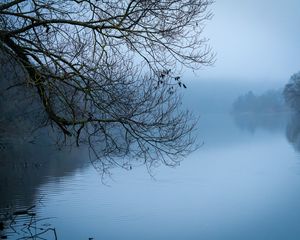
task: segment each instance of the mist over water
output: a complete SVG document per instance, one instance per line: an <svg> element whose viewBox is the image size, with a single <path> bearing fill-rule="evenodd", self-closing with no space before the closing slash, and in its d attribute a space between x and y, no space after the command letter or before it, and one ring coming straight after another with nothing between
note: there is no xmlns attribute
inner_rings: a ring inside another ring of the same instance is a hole
<svg viewBox="0 0 300 240"><path fill-rule="evenodd" d="M199 119L196 134L199 148L188 156L176 167L168 167L163 164L148 169L143 162L138 162L134 167L109 169L109 174L104 174L92 164L89 150L85 146L69 148L56 144L56 134L46 129L38 131L47 118L41 108L41 102L34 89L24 85L19 88L11 88L27 75L15 60L2 52L2 45L0 45L0 237L11 239L37 239L172 240L300 240L300 114L287 109L277 111L262 108L258 111L251 109L235 109L234 104L241 96L250 95L258 107L263 102L255 101L271 89L280 95L292 74L299 71L300 39L299 29L300 13L300 1L217 0L211 7L214 17L206 25L202 32L216 54L216 64L193 72L183 68L178 89L183 96L182 105L194 113L194 117ZM50 31L46 23L41 32ZM131 61L139 62L138 58Z"/></svg>
<svg viewBox="0 0 300 240"><path fill-rule="evenodd" d="M246 81L243 79L228 80L224 79L204 79L199 76L188 76L187 74L186 79L187 84L187 89L184 89L181 91L183 95L183 102L186 107L190 109L197 114L200 115L211 113L229 113L232 109L232 105L234 101L237 97L250 91L258 95L259 95L269 90L283 91L284 85L288 82L288 78L281 81L266 81L262 80Z"/></svg>
<svg viewBox="0 0 300 240"><path fill-rule="evenodd" d="M10 164L2 165L1 170L0 192L1 198L0 202L2 217L8 209L23 209L34 205L35 219L46 219L36 223L37 227L54 226L59 239L87 239L91 236L95 239L232 239L297 239L300 235L300 229L297 221L300 211L298 200L300 196L300 166L298 132L298 125L294 115L287 113L259 114L242 114L232 115L227 111L232 107L229 103L245 91L225 91L233 88L228 84L221 86L216 87L214 94L209 94L210 90L193 88L189 93L186 89L185 94L191 94L184 104L192 106L196 113L200 113L198 136L198 142L203 145L182 162L180 166L173 168L162 166L151 170L152 178L143 165L128 171L112 168L112 176L103 180L101 175L89 163L86 152L78 148L74 154L64 150L58 154L53 149L36 145L24 146L27 154L17 157L19 149L10 149ZM32 220L28 217L17 219L16 233L10 227L5 230L10 239L16 239L27 234L22 231L22 224ZM205 106L203 99L209 104ZM195 98L194 102L188 101ZM46 236L51 237L51 232Z"/></svg>

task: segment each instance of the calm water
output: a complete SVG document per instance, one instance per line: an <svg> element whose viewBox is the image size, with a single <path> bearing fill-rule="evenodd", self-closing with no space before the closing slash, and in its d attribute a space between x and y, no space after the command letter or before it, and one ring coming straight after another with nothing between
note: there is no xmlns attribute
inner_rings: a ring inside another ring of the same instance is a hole
<svg viewBox="0 0 300 240"><path fill-rule="evenodd" d="M8 239L16 239L40 233L43 238L54 239L54 232L50 229L55 228L57 239L146 239L223 239L300 239L300 156L298 152L300 139L300 125L297 117L292 118L282 115L249 116L245 115L234 117L227 115L203 115L200 120L199 135L204 144L198 151L193 153L176 168L169 168L162 166L153 170L154 178L150 177L144 166L128 171L113 168L111 178L103 180L99 174L88 162L85 151L52 153L50 149L42 145L20 145L2 151L0 174L0 204L2 221L6 220L3 235L8 235ZM18 210L22 210L35 205L27 214L14 215L12 220L10 215Z"/></svg>

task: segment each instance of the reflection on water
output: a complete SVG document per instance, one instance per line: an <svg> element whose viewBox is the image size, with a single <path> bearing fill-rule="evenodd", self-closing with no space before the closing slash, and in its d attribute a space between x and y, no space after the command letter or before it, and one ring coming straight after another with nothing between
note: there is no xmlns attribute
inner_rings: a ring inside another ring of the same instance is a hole
<svg viewBox="0 0 300 240"><path fill-rule="evenodd" d="M45 218L41 219L37 218L34 209L35 205L25 209L21 210L17 210L13 212L9 212L5 213L6 221L1 221L0 236L1 239L13 238L24 239L57 239L57 234L55 228L50 225L52 224L47 222L51 218ZM5 229L5 232L2 231Z"/></svg>
<svg viewBox="0 0 300 240"><path fill-rule="evenodd" d="M296 112L288 112L290 113L274 114L256 114L252 113L240 114L232 114L236 126L242 130L245 130L251 133L255 133L257 130L261 129L266 130L271 132L282 131L286 131L286 137L289 143L293 145L296 151L300 152L300 113Z"/></svg>
<svg viewBox="0 0 300 240"><path fill-rule="evenodd" d="M287 139L298 146L299 125L296 116L290 120L283 115L254 117L245 115L238 118L225 115L202 116L200 123L200 135L205 144L183 162L180 167L174 168L161 167L153 171L155 179L151 178L144 167L128 171L115 169L108 186L103 184L99 175L84 157L86 153L76 152L54 152L50 148L27 144L12 148L8 151L1 151L0 186L0 203L2 218L9 208L12 213L34 205L35 219L47 219L45 223L51 228L55 227L58 239L130 239L219 239L273 239L300 239L299 217L300 213L299 201L300 197L300 159ZM10 239L18 239L20 235L13 234L7 229ZM43 229L47 226L38 226ZM28 224L28 219L23 223ZM18 223L22 224L22 219Z"/></svg>
<svg viewBox="0 0 300 240"><path fill-rule="evenodd" d="M1 151L0 167L0 194L1 196L0 207L3 207L11 205L21 207L27 207L28 205L34 205L37 188L50 180L53 181L58 181L63 177L73 174L76 169L81 169L86 166L86 162L82 156L83 154L78 155L74 152L64 151L57 152L55 148L50 146L36 145L23 143L22 145L5 146L7 148Z"/></svg>
<svg viewBox="0 0 300 240"><path fill-rule="evenodd" d="M255 133L255 131L259 129L263 129L267 130L271 132L278 131L282 131L286 126L287 117L287 113L278 114L274 113L263 114L259 113L258 114L252 113L244 113L240 114L234 114L232 115L236 124L240 129L250 131L248 132Z"/></svg>
<svg viewBox="0 0 300 240"><path fill-rule="evenodd" d="M73 152L67 151L59 151L53 146L46 142L35 144L17 140L13 143L9 143L5 142L0 152L0 215L0 224L5 225L8 229L9 239L19 238L29 236L32 229L37 230L36 224L42 221L35 219L35 214L33 215L31 211L29 213L24 210L36 205L41 206L44 196L38 193L38 189L49 181L58 183L62 179L72 175L79 169L84 169L87 165L87 161L82 157L82 153L78 154L73 149ZM46 227L39 227L38 229L44 228L39 233L46 231ZM24 212L24 214L14 214L18 212ZM50 230L46 233L42 235L49 235Z"/></svg>
<svg viewBox="0 0 300 240"><path fill-rule="evenodd" d="M300 113L293 113L290 118L289 122L286 128L286 136L289 142L294 146L295 150L299 151L300 153Z"/></svg>

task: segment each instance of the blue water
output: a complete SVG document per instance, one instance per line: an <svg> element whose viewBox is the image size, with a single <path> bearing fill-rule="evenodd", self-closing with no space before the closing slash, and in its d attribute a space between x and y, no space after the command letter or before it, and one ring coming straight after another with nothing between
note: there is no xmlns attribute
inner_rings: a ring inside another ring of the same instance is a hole
<svg viewBox="0 0 300 240"><path fill-rule="evenodd" d="M128 171L116 168L111 170L112 175L104 177L91 166L86 158L86 152L79 151L72 155L73 160L64 164L64 155L46 170L26 170L32 179L24 185L15 182L16 190L10 194L8 189L12 187L7 176L8 185L1 184L1 193L5 198L6 203L13 202L12 206L2 205L2 212L12 207L19 208L35 204L36 219L43 219L36 225L55 228L58 239L87 239L91 237L95 239L131 240L138 239L210 239L214 240L235 239L292 239L300 239L300 155L297 150L296 132L289 129L296 128L286 115L270 115L261 117L246 115L239 117L220 115L201 115L199 130L199 142L204 142L203 146L189 156L176 168L161 166L151 170L152 177L144 166ZM17 239L27 234L18 230L17 233L7 228L8 239ZM19 225L27 221L29 217L17 220ZM45 235L48 239L53 239L52 232Z"/></svg>

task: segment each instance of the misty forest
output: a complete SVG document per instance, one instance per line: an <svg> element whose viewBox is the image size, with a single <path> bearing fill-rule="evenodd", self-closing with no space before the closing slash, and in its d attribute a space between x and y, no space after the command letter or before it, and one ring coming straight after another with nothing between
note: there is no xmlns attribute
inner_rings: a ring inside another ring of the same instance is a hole
<svg viewBox="0 0 300 240"><path fill-rule="evenodd" d="M32 239L177 240L265 240L300 239L300 67L298 63L300 34L298 29L300 2L296 0L279 1L197 0L0 0L0 239Z"/></svg>

